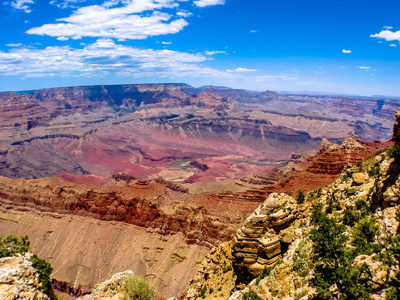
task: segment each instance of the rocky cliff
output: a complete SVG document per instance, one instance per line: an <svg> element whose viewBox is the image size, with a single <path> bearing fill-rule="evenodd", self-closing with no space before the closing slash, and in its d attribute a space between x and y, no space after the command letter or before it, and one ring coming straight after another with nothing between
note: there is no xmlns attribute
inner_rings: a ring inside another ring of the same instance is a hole
<svg viewBox="0 0 400 300"><path fill-rule="evenodd" d="M270 194L264 202L248 217L231 242L226 246L231 256L219 258L210 254L207 268L212 270L227 264L231 263L237 275L235 287L228 283L220 289L230 289L230 299L326 299L396 299L400 291L397 289L400 261L396 258L398 254L398 238L400 215L400 181L398 129L400 114L398 112L394 132L394 147L381 151L361 162L346 166L339 178L327 186L308 193L304 199L297 199L285 194ZM196 276L187 290L186 299L197 299L205 286L214 286L222 277L216 278ZM362 150L362 145L349 139L340 152L350 147ZM207 289L206 299L220 299L217 291ZM325 143L323 151L338 151L341 147ZM203 265L199 270L200 274L204 273Z"/></svg>

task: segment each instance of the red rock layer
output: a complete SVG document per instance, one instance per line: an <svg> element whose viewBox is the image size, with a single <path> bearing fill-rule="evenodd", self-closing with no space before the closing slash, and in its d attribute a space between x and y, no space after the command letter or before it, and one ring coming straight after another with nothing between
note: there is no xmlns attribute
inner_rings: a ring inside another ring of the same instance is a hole
<svg viewBox="0 0 400 300"><path fill-rule="evenodd" d="M383 142L381 141L367 142L349 137L347 137L341 146L323 140L319 154L310 157L303 162L296 166L296 168L282 173L279 169L267 176L271 183L262 188L249 190L245 192L232 193L230 192L224 192L208 195L209 201L215 202L228 203L235 200L257 203L264 201L270 193L279 192L289 193L295 195L301 188L305 193L323 187L327 185L339 177L344 167L349 164L354 164L371 156L380 150L390 147L394 143L391 141ZM247 181L251 182L251 179Z"/></svg>
<svg viewBox="0 0 400 300"><path fill-rule="evenodd" d="M202 245L214 245L222 241L228 240L237 229L244 217L253 209L253 205L239 209L241 201L234 201L231 206L224 205L224 210L211 213L206 209L187 198L186 193L181 193L181 200L171 200L167 187L158 183L150 183L144 180L138 180L126 186L91 186L69 182L57 177L29 180L0 177L0 207L23 209L27 207L46 212L54 212L64 214L71 214L90 217L106 221L119 221L144 227L162 234L170 234L180 232L185 235L187 242Z"/></svg>
<svg viewBox="0 0 400 300"><path fill-rule="evenodd" d="M320 154L311 157L299 165L298 170L293 171L292 175L275 185L263 188L266 193L279 192L291 193L295 195L299 189L308 192L325 186L339 177L344 167L349 164L354 164L375 154L378 151L389 147L394 143L391 141L383 142L381 141L367 142L348 137L341 146L329 143L327 146L323 141Z"/></svg>

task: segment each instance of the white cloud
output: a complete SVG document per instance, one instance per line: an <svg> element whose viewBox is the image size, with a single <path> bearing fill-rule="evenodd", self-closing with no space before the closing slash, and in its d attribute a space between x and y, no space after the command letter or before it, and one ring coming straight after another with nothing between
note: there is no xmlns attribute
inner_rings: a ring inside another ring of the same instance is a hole
<svg viewBox="0 0 400 300"><path fill-rule="evenodd" d="M203 7L216 5L225 4L225 0L195 0L194 3L196 5L199 7Z"/></svg>
<svg viewBox="0 0 400 300"><path fill-rule="evenodd" d="M239 72L237 73L246 72L251 72L260 71L256 69L251 69L239 67L238 68L231 70L225 70L228 72Z"/></svg>
<svg viewBox="0 0 400 300"><path fill-rule="evenodd" d="M297 81L298 79L298 78L293 76L277 75L259 75L261 76L257 76L247 77L250 78L252 80L259 82L260 82L267 81L265 82L278 80L291 81Z"/></svg>
<svg viewBox="0 0 400 300"><path fill-rule="evenodd" d="M24 44L20 43L8 43L10 44L6 44L6 46L11 47L20 47Z"/></svg>
<svg viewBox="0 0 400 300"><path fill-rule="evenodd" d="M56 39L60 41L66 41L70 39L67 37L61 36Z"/></svg>
<svg viewBox="0 0 400 300"><path fill-rule="evenodd" d="M15 1L11 2L11 6L15 8L16 9L22 10L27 13L30 13L31 11L29 5L26 4L32 4L35 2L32 0L13 0Z"/></svg>
<svg viewBox="0 0 400 300"><path fill-rule="evenodd" d="M166 42L167 41L163 41L162 44L164 45L168 45L172 44L172 41Z"/></svg>
<svg viewBox="0 0 400 300"><path fill-rule="evenodd" d="M51 0L50 3L51 4L56 6L60 8L76 8L76 4L78 3L82 3L88 1L86 0Z"/></svg>
<svg viewBox="0 0 400 300"><path fill-rule="evenodd" d="M400 31L392 32L394 31L387 30L383 30L379 33L370 35L370 37L378 38L380 39L384 39L387 41L396 41L394 40L400 41Z"/></svg>
<svg viewBox="0 0 400 300"><path fill-rule="evenodd" d="M342 53L346 53L347 54L353 52L350 50L343 49L342 52Z"/></svg>
<svg viewBox="0 0 400 300"><path fill-rule="evenodd" d="M372 67L366 66L357 66L356 68L363 70L368 70Z"/></svg>
<svg viewBox="0 0 400 300"><path fill-rule="evenodd" d="M179 11L175 14L178 16L184 17L188 17L192 16L192 13L191 12L183 11Z"/></svg>
<svg viewBox="0 0 400 300"><path fill-rule="evenodd" d="M391 26L384 26L383 28L387 30L393 29L393 27Z"/></svg>
<svg viewBox="0 0 400 300"><path fill-rule="evenodd" d="M391 44L388 46L393 47L397 47L397 45L395 44Z"/></svg>
<svg viewBox="0 0 400 300"><path fill-rule="evenodd" d="M32 28L27 31L28 34L46 35L56 37L66 37L74 39L81 39L83 36L92 37L113 38L121 40L132 39L144 39L150 36L154 36L177 33L188 25L187 21L177 16L159 11L166 8L168 9L175 8L179 5L173 0L123 0L107 1L102 5L94 5L82 7L74 11L72 15L66 18L58 19L56 24L46 24L40 27Z"/></svg>
<svg viewBox="0 0 400 300"><path fill-rule="evenodd" d="M204 51L205 54L208 55L223 54L227 53L224 51Z"/></svg>
<svg viewBox="0 0 400 300"><path fill-rule="evenodd" d="M118 76L143 77L150 76L170 76L219 77L228 76L229 74L207 67L203 67L198 64L208 59L203 55L167 50L142 49L116 44L112 39L100 39L95 43L87 45L82 49L74 49L68 46L60 47L48 47L44 49L22 48L12 49L7 52L0 52L0 75L17 75L25 78L32 77L49 77L53 76L60 77L74 76L99 77L114 74Z"/></svg>
<svg viewBox="0 0 400 300"><path fill-rule="evenodd" d="M258 31L256 30L250 30L250 33L256 33Z"/></svg>
<svg viewBox="0 0 400 300"><path fill-rule="evenodd" d="M210 58L199 53L195 54L177 51L146 49L127 46L118 44L112 39L99 39L94 44L83 45L81 49L74 49L69 46L57 46L38 49L30 47L12 48L5 52L0 51L0 76L17 76L21 78L72 77L82 77L87 78L104 77L121 78L125 77L130 79L147 78L152 82L156 78L183 78L178 81L193 82L203 81L212 78L220 82L235 82L239 84L249 83L253 85L257 83L264 84L285 82L297 80L296 76L276 75L252 75L253 69L238 68L232 72L222 71L202 65Z"/></svg>

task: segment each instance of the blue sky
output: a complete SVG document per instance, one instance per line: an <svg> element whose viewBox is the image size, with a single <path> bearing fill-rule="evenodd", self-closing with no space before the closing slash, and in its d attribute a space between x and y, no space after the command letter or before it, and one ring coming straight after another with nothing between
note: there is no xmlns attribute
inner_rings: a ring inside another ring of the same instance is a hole
<svg viewBox="0 0 400 300"><path fill-rule="evenodd" d="M0 37L0 91L15 90L28 90L50 87L101 84L183 82L196 86L213 84L262 91L266 90L287 91L311 91L368 95L400 96L400 0L363 1L279 0L41 0L4 0L0 6L2 33Z"/></svg>

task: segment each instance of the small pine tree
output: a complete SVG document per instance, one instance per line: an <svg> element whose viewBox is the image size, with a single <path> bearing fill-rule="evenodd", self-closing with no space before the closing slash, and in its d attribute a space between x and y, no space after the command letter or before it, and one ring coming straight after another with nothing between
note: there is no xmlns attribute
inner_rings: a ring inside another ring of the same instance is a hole
<svg viewBox="0 0 400 300"><path fill-rule="evenodd" d="M369 255L372 254L372 251L376 237L379 233L379 228L375 217L366 217L361 219L354 227L352 231L352 245L356 247L357 254L365 254Z"/></svg>
<svg viewBox="0 0 400 300"><path fill-rule="evenodd" d="M314 276L310 283L316 288L316 293L312 299L368 299L371 291L371 276L368 266L364 265L360 267L353 266L352 263L354 258L351 251L345 246L348 238L345 234L346 228L343 224L339 224L335 218L330 218L327 213L322 212L323 204L317 204L313 209L313 213L311 219L316 226L310 233L310 238L314 245L313 249L315 256L315 265ZM337 292L333 294L331 287L336 286Z"/></svg>
<svg viewBox="0 0 400 300"><path fill-rule="evenodd" d="M299 189L297 194L296 201L299 204L301 204L305 202L305 198L304 191L301 189Z"/></svg>

